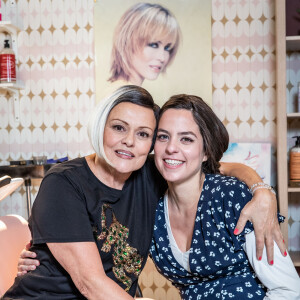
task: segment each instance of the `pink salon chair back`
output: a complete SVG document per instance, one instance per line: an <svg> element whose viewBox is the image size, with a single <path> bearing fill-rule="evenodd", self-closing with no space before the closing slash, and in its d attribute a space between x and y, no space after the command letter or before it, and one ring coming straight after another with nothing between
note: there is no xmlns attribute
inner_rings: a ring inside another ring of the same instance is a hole
<svg viewBox="0 0 300 300"><path fill-rule="evenodd" d="M20 253L25 246L31 239L31 235L29 230L27 221L23 217L16 215L9 215L0 217L0 298L13 283L17 273L17 268L18 260Z"/></svg>

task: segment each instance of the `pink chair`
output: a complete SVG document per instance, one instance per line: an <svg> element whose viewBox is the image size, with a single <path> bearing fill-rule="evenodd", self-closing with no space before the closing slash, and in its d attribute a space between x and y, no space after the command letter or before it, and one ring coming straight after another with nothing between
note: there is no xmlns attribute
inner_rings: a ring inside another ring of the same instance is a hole
<svg viewBox="0 0 300 300"><path fill-rule="evenodd" d="M18 260L20 253L25 246L30 240L31 236L27 221L23 217L16 215L8 215L0 217L0 298L13 283L17 273L17 268Z"/></svg>

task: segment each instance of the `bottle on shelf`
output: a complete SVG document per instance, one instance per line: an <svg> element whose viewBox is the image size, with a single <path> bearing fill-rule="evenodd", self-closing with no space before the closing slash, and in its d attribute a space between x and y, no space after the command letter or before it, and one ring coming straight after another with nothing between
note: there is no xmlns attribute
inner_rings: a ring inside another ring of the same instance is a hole
<svg viewBox="0 0 300 300"><path fill-rule="evenodd" d="M2 51L0 53L0 82L3 83L12 83L16 82L16 72L15 59L15 55L13 51L10 47L8 38L7 40L6 38L4 41L4 47Z"/></svg>
<svg viewBox="0 0 300 300"><path fill-rule="evenodd" d="M290 149L290 160L289 164L290 174L290 186L293 187L300 187L300 136L295 136L292 138L296 138L295 146Z"/></svg>

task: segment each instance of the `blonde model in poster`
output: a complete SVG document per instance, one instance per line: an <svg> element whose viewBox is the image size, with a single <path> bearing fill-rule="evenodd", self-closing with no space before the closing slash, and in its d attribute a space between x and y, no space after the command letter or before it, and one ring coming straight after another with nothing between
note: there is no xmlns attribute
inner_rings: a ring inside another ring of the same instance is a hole
<svg viewBox="0 0 300 300"><path fill-rule="evenodd" d="M158 4L142 3L137 3L128 9L121 17L115 29L112 46L110 76L108 79L112 84L104 91L104 96L108 95L117 88L127 84L142 85L145 79L150 80L156 80L160 74L165 72L167 67L171 64L174 59L177 52L180 41L180 28L178 23L173 14L166 8Z"/></svg>

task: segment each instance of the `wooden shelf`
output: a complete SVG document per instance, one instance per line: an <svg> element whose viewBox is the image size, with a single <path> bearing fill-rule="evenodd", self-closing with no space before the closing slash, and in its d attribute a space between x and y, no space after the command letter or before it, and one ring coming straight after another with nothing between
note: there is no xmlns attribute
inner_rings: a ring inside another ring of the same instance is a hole
<svg viewBox="0 0 300 300"><path fill-rule="evenodd" d="M289 177L288 172L288 158L287 154L289 150L287 142L288 141L289 133L292 132L288 125L288 120L300 119L300 112L287 113L287 58L289 54L288 52L300 52L300 36L286 36L286 1L280 0L275 0L276 38L276 97L277 119L277 176L278 198L280 213L288 218L289 214L289 199L300 198L297 193L300 193L300 187L289 187L288 184ZM295 266L300 267L300 248L295 251L288 251L291 257ZM288 222L284 222L281 226L282 231L287 248L289 238Z"/></svg>
<svg viewBox="0 0 300 300"><path fill-rule="evenodd" d="M287 142L287 122L286 97L286 59L287 55L286 51L289 44L294 43L298 44L298 39L294 37L286 37L285 24L286 24L285 13L285 1L279 0L275 0L276 38L276 89L277 127L277 176L278 198L279 209L281 214L287 217L288 215L288 189L287 182L288 184ZM282 233L286 242L286 246L288 246L288 222L284 222L281 226Z"/></svg>
<svg viewBox="0 0 300 300"><path fill-rule="evenodd" d="M288 187L288 192L291 192L300 193L300 187Z"/></svg>
<svg viewBox="0 0 300 300"><path fill-rule="evenodd" d="M299 51L300 49L300 36L287 36L286 39L286 50L289 51Z"/></svg>
<svg viewBox="0 0 300 300"><path fill-rule="evenodd" d="M293 113L289 113L287 114L287 118L300 118L300 112L297 112Z"/></svg>
<svg viewBox="0 0 300 300"><path fill-rule="evenodd" d="M289 251L289 254L294 264L294 265L299 267L300 265L300 251Z"/></svg>

